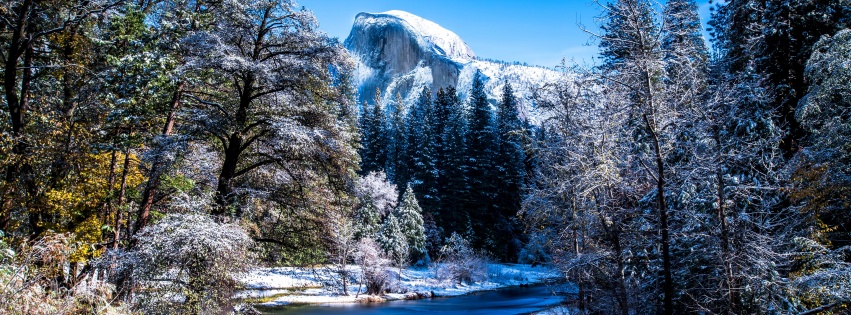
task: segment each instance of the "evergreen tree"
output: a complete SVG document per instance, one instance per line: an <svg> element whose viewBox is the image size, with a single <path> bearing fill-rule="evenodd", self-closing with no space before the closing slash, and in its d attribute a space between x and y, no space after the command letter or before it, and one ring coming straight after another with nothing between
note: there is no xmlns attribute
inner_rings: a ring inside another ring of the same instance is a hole
<svg viewBox="0 0 851 315"><path fill-rule="evenodd" d="M663 51L669 78L676 84L683 84L679 79L695 82L701 82L705 84L708 69L709 55L702 34L702 28L697 5L694 0L673 0L667 2L663 12L664 20L662 32L662 42L661 47ZM702 93L706 86L697 86L697 87ZM695 74L701 76L696 78L686 76ZM685 87L692 88L692 86Z"/></svg>
<svg viewBox="0 0 851 315"><path fill-rule="evenodd" d="M388 103L387 140L387 151L386 171L388 178L398 187L402 187L402 185L407 183L407 175L405 162L406 150L405 127L405 105L400 95L397 93L393 101Z"/></svg>
<svg viewBox="0 0 851 315"><path fill-rule="evenodd" d="M408 113L406 136L408 144L407 154L408 158L408 169L410 173L410 179L413 188L426 211L433 211L437 209L438 203L438 198L436 190L437 172L435 167L436 147L431 125L434 121L433 104L431 98L431 91L425 87Z"/></svg>
<svg viewBox="0 0 851 315"><path fill-rule="evenodd" d="M360 174L366 174L375 170L375 155L372 151L372 143L375 136L371 133L374 129L370 127L374 121L373 114L374 116L374 111L370 109L368 103L364 102L361 107L360 114L358 121L358 129L360 132L360 145L358 153L361 158L360 165Z"/></svg>
<svg viewBox="0 0 851 315"><path fill-rule="evenodd" d="M469 102L471 109L469 124L468 142L470 201L468 208L471 217L476 217L474 231L479 232L492 231L493 224L496 220L491 212L498 189L494 168L494 162L497 146L495 134L496 132L490 104L487 98L481 73L477 72L474 77L469 98ZM475 241L481 241L481 234L480 239Z"/></svg>
<svg viewBox="0 0 851 315"><path fill-rule="evenodd" d="M838 31L851 25L851 7L847 1L839 0L823 0L819 1L803 0L766 0L760 39L754 43L758 49L755 53L757 69L763 76L761 82L767 92L769 107L777 110L776 121L783 128L785 133L780 146L787 158L792 156L806 136L806 131L794 117L796 106L807 91L809 84L805 79L805 61L811 56L813 45L824 35L831 35Z"/></svg>
<svg viewBox="0 0 851 315"><path fill-rule="evenodd" d="M383 171L387 162L387 146L388 148L386 121L384 110L381 105L381 100L380 93L377 89L374 98L373 105L369 107L364 103L363 113L360 128L362 132L361 163L361 173L364 174L375 171Z"/></svg>
<svg viewBox="0 0 851 315"><path fill-rule="evenodd" d="M355 238L360 240L361 239L370 238L375 239L378 234L381 221L379 210L373 202L362 202L360 206L355 213Z"/></svg>
<svg viewBox="0 0 851 315"><path fill-rule="evenodd" d="M446 216L445 199L452 193L447 186L449 179L447 172L449 169L448 160L447 141L450 136L447 132L447 127L449 123L450 114L452 107L456 105L457 101L454 88L449 87L439 89L436 95L430 121L432 121L429 134L431 138L429 141L431 145L431 149L434 154L432 160L437 175L433 177L434 181L432 190L436 197L434 201L435 209L430 209L434 216L440 220Z"/></svg>
<svg viewBox="0 0 851 315"><path fill-rule="evenodd" d="M796 118L810 133L810 145L804 148L796 158L795 171L792 176L793 187L790 191L790 199L814 226L810 228L806 241L802 239L797 240L797 265L794 280L802 295L802 303L810 309L826 305L843 303L847 296L835 294L836 288L847 287L851 282L848 277L836 276L851 272L847 252L851 243L851 182L851 114L851 90L848 85L851 80L851 30L844 29L831 36L824 36L815 46L806 68L806 79L811 85L808 93L796 110Z"/></svg>
<svg viewBox="0 0 851 315"><path fill-rule="evenodd" d="M388 136L386 115L381 98L380 91L376 89L374 97L374 105L372 109L373 113L372 115L373 121L371 127L372 128L373 140L371 144L373 153L375 154L375 164L376 170L384 170L387 164Z"/></svg>
<svg viewBox="0 0 851 315"><path fill-rule="evenodd" d="M513 220L520 208L522 190L525 173L523 142L523 127L522 122L518 116L518 103L510 84L506 82L503 89L502 99L498 106L496 121L497 154L494 163L499 192L496 196L494 212L498 217L497 226L497 248L492 248L492 252L505 253L509 260L513 260L513 256L518 252L520 248L511 248L512 244L520 246L516 238L515 224Z"/></svg>
<svg viewBox="0 0 851 315"><path fill-rule="evenodd" d="M402 268L406 264L409 254L408 241L400 223L396 216L391 211L385 218L380 230L378 237L378 242L384 251L393 261L397 267Z"/></svg>
<svg viewBox="0 0 851 315"><path fill-rule="evenodd" d="M399 221L402 231L405 235L410 253L411 261L417 262L424 259L428 261L425 243L425 238L424 221L422 215L422 210L419 205L411 187L408 185L402 197L402 201L396 209L395 216Z"/></svg>
<svg viewBox="0 0 851 315"><path fill-rule="evenodd" d="M469 216L466 206L470 203L469 170L469 159L467 147L467 137L468 131L467 114L451 87L447 93L450 112L444 131L443 144L445 169L441 173L445 187L441 199L441 217L434 219L441 222L441 229L449 231L462 231Z"/></svg>

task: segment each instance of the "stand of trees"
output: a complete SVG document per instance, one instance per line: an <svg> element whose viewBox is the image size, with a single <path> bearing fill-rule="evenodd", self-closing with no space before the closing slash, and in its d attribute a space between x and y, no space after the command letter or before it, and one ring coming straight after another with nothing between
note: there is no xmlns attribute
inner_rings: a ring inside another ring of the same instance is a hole
<svg viewBox="0 0 851 315"><path fill-rule="evenodd" d="M230 304L231 273L241 271L253 258L277 264L304 264L325 261L334 214L350 216L354 200L352 188L357 168L357 124L350 81L351 60L339 42L319 31L313 15L289 1L57 1L12 0L0 4L0 57L4 63L0 103L0 227L4 254L0 259L0 298L5 312L33 314L83 313L100 308L81 297L114 295L115 306L124 301L131 310L146 313L214 313ZM33 249L50 245L57 249L51 253Z"/></svg>
<svg viewBox="0 0 851 315"><path fill-rule="evenodd" d="M482 248L505 260L514 261L521 246L523 234L515 217L520 208L522 191L525 184L526 147L529 125L518 117L518 102L509 83L504 84L502 96L494 111L485 94L483 78L479 73L474 78L469 98L464 105L453 87L441 88L434 94L426 87L406 113L399 99L384 105L377 91L373 104L364 104L360 122L362 144L361 153L361 172L388 170L389 180L401 187L410 184L428 219L435 223L429 248L438 249L445 238L454 233L463 234L477 248Z"/></svg>
<svg viewBox="0 0 851 315"><path fill-rule="evenodd" d="M704 45L695 1L669 0L661 8L646 0L620 0L602 4L600 43L602 65L543 88L537 101L553 115L542 126L536 165L522 214L538 239L545 239L553 259L579 287L577 306L582 313L692 313L749 314L846 312L850 298L851 256L847 256L851 229L848 220L848 171L845 157L849 142L844 125L848 125L848 38L849 6L841 1L730 1L716 6L712 18L714 51L710 53Z"/></svg>

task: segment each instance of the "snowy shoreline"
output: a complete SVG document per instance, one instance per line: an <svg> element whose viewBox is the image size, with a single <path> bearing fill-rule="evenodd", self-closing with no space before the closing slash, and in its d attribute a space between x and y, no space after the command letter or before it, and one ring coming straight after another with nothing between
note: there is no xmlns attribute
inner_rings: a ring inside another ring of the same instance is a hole
<svg viewBox="0 0 851 315"><path fill-rule="evenodd" d="M516 286L533 285L562 279L562 275L552 267L517 264L488 264L488 280L468 284L438 279L435 273L435 268L403 268L401 277L398 276L399 269L391 269L398 280L391 293L378 296L359 293L366 290L359 282L360 268L351 264L346 268L352 276L347 286L349 295L344 295L340 278L330 267L302 268L291 267L265 268L256 269L238 278L246 289L238 293L236 297L258 306L267 307L277 307L291 305L314 304L383 302L397 300L409 300L434 297L449 297Z"/></svg>

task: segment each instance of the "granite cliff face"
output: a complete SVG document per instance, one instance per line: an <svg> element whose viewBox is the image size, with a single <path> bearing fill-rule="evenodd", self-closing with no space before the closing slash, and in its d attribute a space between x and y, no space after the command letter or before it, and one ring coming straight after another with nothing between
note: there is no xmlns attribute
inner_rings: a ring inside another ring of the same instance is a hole
<svg viewBox="0 0 851 315"><path fill-rule="evenodd" d="M376 88L380 90L384 100L392 100L397 93L410 105L424 87L430 87L433 93L439 87L454 86L463 100L469 92L473 77L477 70L483 73L490 100L495 103L500 97L501 89L505 81L511 82L521 102L521 115L530 116L534 109L529 98L534 88L559 76L555 71L543 68L478 59L472 49L457 35L432 22L403 11L390 11L382 13L361 13L357 15L351 32L344 44L357 62L356 79L361 101L371 102Z"/></svg>

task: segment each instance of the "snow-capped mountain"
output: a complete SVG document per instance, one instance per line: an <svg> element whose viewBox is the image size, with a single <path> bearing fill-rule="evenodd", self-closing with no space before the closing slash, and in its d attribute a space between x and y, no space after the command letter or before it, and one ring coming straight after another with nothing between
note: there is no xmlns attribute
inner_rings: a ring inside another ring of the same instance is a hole
<svg viewBox="0 0 851 315"><path fill-rule="evenodd" d="M361 102L365 101L372 102L376 88L380 90L384 100L393 100L397 92L410 105L424 87L430 87L434 93L439 87L454 86L464 101L469 92L474 75L478 69L483 74L489 99L494 103L499 100L504 82L510 82L521 104L521 115L535 121L534 107L530 98L534 89L547 82L558 78L559 73L547 68L480 59L459 36L435 23L407 12L394 10L381 13L361 13L357 15L351 32L344 44L357 62L356 79Z"/></svg>

